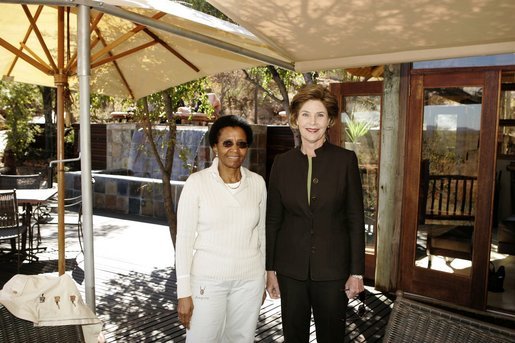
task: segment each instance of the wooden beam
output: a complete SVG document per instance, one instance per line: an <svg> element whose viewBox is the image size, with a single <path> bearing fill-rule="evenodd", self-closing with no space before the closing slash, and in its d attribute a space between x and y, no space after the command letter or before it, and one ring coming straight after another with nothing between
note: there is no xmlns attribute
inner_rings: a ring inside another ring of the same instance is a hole
<svg viewBox="0 0 515 343"><path fill-rule="evenodd" d="M113 62L119 59L150 47L150 46L158 44L156 41L151 41L136 47L128 50L121 53L115 55L110 53L110 56L108 57L91 64L92 69L100 66L110 62Z"/></svg>
<svg viewBox="0 0 515 343"><path fill-rule="evenodd" d="M21 47L25 49L32 57L47 68L51 70L52 69L50 65L49 65L37 54L24 43L20 43Z"/></svg>
<svg viewBox="0 0 515 343"><path fill-rule="evenodd" d="M112 62L118 73L127 91L132 98L134 98L134 95L130 86L120 68L116 60L112 61ZM101 33L99 29L95 27L95 31L99 40L102 44L107 45L104 38L103 38ZM109 51L108 54L112 56L112 52ZM93 67L90 68L93 69Z"/></svg>
<svg viewBox="0 0 515 343"><path fill-rule="evenodd" d="M6 72L6 74L8 77L11 73L19 57L16 55L13 60L10 66ZM30 25L26 33L24 38L21 43L22 44L24 45L27 41L32 31L32 27ZM41 12L42 12L43 6L44 5L40 5L37 9L34 16L34 20L37 21Z"/></svg>
<svg viewBox="0 0 515 343"><path fill-rule="evenodd" d="M54 60L39 29L27 5L22 5L22 9L23 8L25 13L38 40L47 58L49 63L55 72L57 73L58 69L58 68Z"/></svg>
<svg viewBox="0 0 515 343"><path fill-rule="evenodd" d="M44 65L43 65L36 60L24 53L19 49L15 47L6 41L4 39L0 38L0 46L1 46L8 50L18 57L22 59L36 68L49 75L53 75L55 70L49 69Z"/></svg>
<svg viewBox="0 0 515 343"><path fill-rule="evenodd" d="M125 42L132 37L137 33L146 28L146 26L142 25L136 25L134 28L119 37L112 42L107 44L105 47L91 56L91 61L92 63L102 56L109 53L111 51L116 47ZM162 12L160 12L151 17L154 19L159 19L166 14Z"/></svg>
<svg viewBox="0 0 515 343"><path fill-rule="evenodd" d="M197 73L201 70L188 60L185 57L170 46L158 36L151 31L147 28L146 29L145 27L144 32L166 49L173 54Z"/></svg>
<svg viewBox="0 0 515 343"><path fill-rule="evenodd" d="M66 67L66 73L68 74L73 71L74 72L76 71L77 61L77 50L76 50L71 57L68 62L68 64ZM100 21L104 14L103 12L99 12L99 14L91 21L90 32L94 32L98 26L98 24ZM92 50L97 44L99 40L99 38L98 37L93 40L91 40L90 45L90 49Z"/></svg>

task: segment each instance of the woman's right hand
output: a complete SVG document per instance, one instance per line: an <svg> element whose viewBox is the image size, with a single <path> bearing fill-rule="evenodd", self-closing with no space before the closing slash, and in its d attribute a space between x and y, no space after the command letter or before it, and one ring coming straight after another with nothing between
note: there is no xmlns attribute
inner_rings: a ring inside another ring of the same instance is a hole
<svg viewBox="0 0 515 343"><path fill-rule="evenodd" d="M279 299L280 297L280 291L278 282L277 277L275 271L267 271L267 284L266 288L271 299Z"/></svg>
<svg viewBox="0 0 515 343"><path fill-rule="evenodd" d="M179 298L178 301L178 309L177 309L179 320L186 329L190 329L190 323L193 311L194 306L193 305L192 297L190 296L191 297Z"/></svg>

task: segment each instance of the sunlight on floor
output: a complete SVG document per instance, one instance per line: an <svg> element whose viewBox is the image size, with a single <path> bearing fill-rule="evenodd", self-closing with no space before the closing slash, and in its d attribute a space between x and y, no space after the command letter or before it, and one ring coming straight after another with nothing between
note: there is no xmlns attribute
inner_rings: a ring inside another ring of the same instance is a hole
<svg viewBox="0 0 515 343"><path fill-rule="evenodd" d="M497 246L494 245L491 251L490 259L494 264L497 270L501 265L505 267L506 273L503 288L504 292L488 292L488 296L487 305L490 309L494 309L515 312L515 281L515 256L507 254L503 254L496 252ZM469 276L472 269L472 261L441 256L432 256L431 269L447 273ZM416 266L422 268L428 269L428 256L425 256L414 262Z"/></svg>
<svg viewBox="0 0 515 343"><path fill-rule="evenodd" d="M450 266L455 270L462 270L473 267L472 266L472 262L468 260L466 260L455 258L450 264Z"/></svg>
<svg viewBox="0 0 515 343"><path fill-rule="evenodd" d="M492 250L491 253L490 257L490 261L504 260L505 259L509 257L511 255L498 253Z"/></svg>
<svg viewBox="0 0 515 343"><path fill-rule="evenodd" d="M455 258L447 261L445 257L441 256L432 256L432 260L431 269L436 270L443 272L450 273L455 273L464 274L469 272L472 265L472 261ZM427 256L423 258L416 261L415 263L416 267L427 268L429 256L428 258Z"/></svg>

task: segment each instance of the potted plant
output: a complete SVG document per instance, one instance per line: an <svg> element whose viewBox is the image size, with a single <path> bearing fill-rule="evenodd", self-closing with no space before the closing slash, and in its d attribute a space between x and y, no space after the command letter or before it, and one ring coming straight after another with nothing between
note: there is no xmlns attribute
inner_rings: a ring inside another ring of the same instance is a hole
<svg viewBox="0 0 515 343"><path fill-rule="evenodd" d="M367 134L372 126L372 122L368 121L357 120L353 118L351 119L349 115L344 112L343 115L343 121L345 125L346 139L346 148L349 149L354 150L359 138Z"/></svg>

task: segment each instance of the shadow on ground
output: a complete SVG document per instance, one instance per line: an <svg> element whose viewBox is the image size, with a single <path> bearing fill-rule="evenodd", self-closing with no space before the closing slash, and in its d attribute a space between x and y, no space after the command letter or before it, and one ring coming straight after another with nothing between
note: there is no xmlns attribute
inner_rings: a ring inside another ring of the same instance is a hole
<svg viewBox="0 0 515 343"><path fill-rule="evenodd" d="M128 342L144 341L148 342L157 341L165 342L176 341L185 335L185 331L178 323L176 308L176 282L175 271L171 268L157 269L149 274L131 272L125 275L119 275L105 283L106 288L101 291L102 295L97 297L97 312L105 323L105 336L113 341Z"/></svg>
<svg viewBox="0 0 515 343"><path fill-rule="evenodd" d="M151 274L132 272L125 275L119 275L105 283L106 288L102 290L102 296L98 297L97 304L98 313L105 322L105 333L108 341L127 342L139 341L152 342L179 342L185 340L185 331L178 322L176 307L176 278L174 268L155 269ZM388 319L391 309L392 300L381 293L373 293L367 290L365 300L361 301L357 299L350 302L347 313L347 322L348 342L380 342L384 334L384 329ZM269 306L263 306L256 331L256 341L263 342L283 342L279 302L274 304ZM312 321L312 332L314 332L314 322Z"/></svg>
<svg viewBox="0 0 515 343"><path fill-rule="evenodd" d="M49 260L35 261L28 263L23 263L18 272L15 262L8 263L2 262L2 271L0 274L0 289L9 280L16 274L35 275L39 274L56 273L58 272L58 260ZM73 271L78 268L78 265L75 258L65 259L65 267L66 271ZM76 282L80 283L76 279Z"/></svg>

